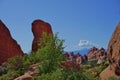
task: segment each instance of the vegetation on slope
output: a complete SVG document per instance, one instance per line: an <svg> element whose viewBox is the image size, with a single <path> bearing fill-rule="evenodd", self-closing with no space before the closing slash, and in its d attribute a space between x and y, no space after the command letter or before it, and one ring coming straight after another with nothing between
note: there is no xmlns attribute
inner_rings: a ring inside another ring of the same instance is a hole
<svg viewBox="0 0 120 80"><path fill-rule="evenodd" d="M34 64L38 64L37 66L39 73L39 75L37 76L33 76L34 80L100 80L99 75L102 70L108 66L108 64L106 63L99 65L97 65L96 61L91 61L84 64L79 65L80 67L80 71L77 71L77 70L73 68L73 69L69 71L65 68L63 68L59 67L60 63L64 61L65 60L63 56L64 50L63 43L64 45L64 40L59 39L57 34L53 35L55 36L50 35L48 36L45 34L43 34L43 38L41 38L39 46L40 46L40 49L36 52L32 52L27 56L17 56L9 59L8 62L4 63L1 67L0 65L0 80L12 80L24 74L29 66Z"/></svg>

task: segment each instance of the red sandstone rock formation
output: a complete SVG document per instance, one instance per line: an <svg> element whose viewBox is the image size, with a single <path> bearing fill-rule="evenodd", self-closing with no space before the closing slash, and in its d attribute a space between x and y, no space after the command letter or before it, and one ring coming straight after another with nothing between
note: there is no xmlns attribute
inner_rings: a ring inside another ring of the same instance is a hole
<svg viewBox="0 0 120 80"><path fill-rule="evenodd" d="M53 34L52 29L50 24L45 22L41 20L35 20L32 24L32 30L34 37L34 39L32 45L32 50L33 52L37 51L39 47L38 44L40 42L40 38L41 39L44 32L47 34Z"/></svg>
<svg viewBox="0 0 120 80"><path fill-rule="evenodd" d="M64 68L68 71L72 71L70 70L74 69L78 71L80 70L80 65L79 65L72 61L66 61L62 62L59 66L59 67Z"/></svg>
<svg viewBox="0 0 120 80"><path fill-rule="evenodd" d="M88 61L97 60L101 57L106 57L107 55L107 54L104 48L99 49L95 47L94 47L92 48L91 48L87 55L88 59Z"/></svg>
<svg viewBox="0 0 120 80"><path fill-rule="evenodd" d="M7 59L12 57L15 56L19 55L23 55L23 53L20 47L17 43L11 36L10 31L8 29L0 19L0 64L1 64L6 61L7 61Z"/></svg>
<svg viewBox="0 0 120 80"><path fill-rule="evenodd" d="M78 53L76 56L76 64L80 64L79 65L83 63L83 56L82 56Z"/></svg>
<svg viewBox="0 0 120 80"><path fill-rule="evenodd" d="M68 62L72 62L78 65L82 64L83 62L83 56L79 53L75 55L74 52L66 53L68 52L64 53L63 57L64 56L65 57L65 61Z"/></svg>
<svg viewBox="0 0 120 80"><path fill-rule="evenodd" d="M116 28L113 34L112 35L112 36L108 45L108 49L107 52L108 56L114 58L117 62L118 60L116 59L120 59L120 23L119 23Z"/></svg>
<svg viewBox="0 0 120 80"><path fill-rule="evenodd" d="M120 21L116 28L113 34L112 35L112 36L109 42L108 47L107 53L108 55L108 59L110 63L110 68L108 69L110 69L112 73L110 74L115 74L108 77L112 77L113 75L113 77L120 76ZM107 79L109 78L105 75L109 75L110 73L106 71L106 68L100 75L101 78L103 79Z"/></svg>

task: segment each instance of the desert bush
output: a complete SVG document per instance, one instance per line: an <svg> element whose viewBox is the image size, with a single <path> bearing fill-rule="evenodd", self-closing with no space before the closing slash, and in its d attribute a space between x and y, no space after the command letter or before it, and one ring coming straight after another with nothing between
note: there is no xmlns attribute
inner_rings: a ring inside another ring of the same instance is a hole
<svg viewBox="0 0 120 80"><path fill-rule="evenodd" d="M44 74L49 73L52 71L57 69L59 63L64 60L63 58L63 54L64 50L62 49L64 49L63 44L64 40L59 39L56 33L54 36L50 35L48 36L45 34L43 34L43 38L41 38L40 45L39 43L40 48L36 53L38 59L39 57L39 60L42 66L39 68L40 73L46 73Z"/></svg>
<svg viewBox="0 0 120 80"><path fill-rule="evenodd" d="M19 69L19 68L23 68L23 60L22 56L14 56L16 57L9 58L7 62L8 64L8 70L15 70L15 71Z"/></svg>
<svg viewBox="0 0 120 80"><path fill-rule="evenodd" d="M98 73L101 73L106 67L107 66L101 65L99 66L98 67Z"/></svg>
<svg viewBox="0 0 120 80"><path fill-rule="evenodd" d="M87 68L92 68L96 66L97 66L97 60L93 60L95 61L89 61L82 65L83 67L89 69Z"/></svg>
<svg viewBox="0 0 120 80"><path fill-rule="evenodd" d="M57 70L49 73L43 74L41 76L37 76L33 78L36 80L65 80L62 74L61 69L57 69Z"/></svg>
<svg viewBox="0 0 120 80"><path fill-rule="evenodd" d="M24 73L25 68L24 61L25 63L24 58L24 56L17 56L13 57L9 59L8 58L7 64L8 62L7 70L8 68L8 73L6 74L9 74L13 72L18 75L23 75Z"/></svg>
<svg viewBox="0 0 120 80"><path fill-rule="evenodd" d="M7 63L3 63L0 67L0 76L7 73L8 71L7 67Z"/></svg>
<svg viewBox="0 0 120 80"><path fill-rule="evenodd" d="M27 61L31 63L29 64L35 64L40 62L39 54L36 53L38 52L31 52L31 53L28 58Z"/></svg>
<svg viewBox="0 0 120 80"><path fill-rule="evenodd" d="M84 74L87 78L83 80L97 80L99 79L95 79L94 75L93 75L89 72L85 72Z"/></svg>
<svg viewBox="0 0 120 80"><path fill-rule="evenodd" d="M8 61L6 62L6 65L3 66L3 64L0 69L0 74L1 74L0 80L10 80L10 79L13 80L14 78L24 74L24 70L25 70L25 68L28 67L25 64L26 61L25 61L25 57L24 56L16 56L8 59ZM4 75L2 75L4 73ZM1 74L2 73L2 74ZM11 78L12 78L12 79Z"/></svg>
<svg viewBox="0 0 120 80"><path fill-rule="evenodd" d="M91 67L93 67L97 65L97 60L93 60L95 61L90 61L87 63L91 65Z"/></svg>
<svg viewBox="0 0 120 80"><path fill-rule="evenodd" d="M107 80L120 80L120 78L111 77Z"/></svg>
<svg viewBox="0 0 120 80"><path fill-rule="evenodd" d="M104 63L104 66L108 67L106 66L110 65L109 61L107 61Z"/></svg>
<svg viewBox="0 0 120 80"><path fill-rule="evenodd" d="M74 70L68 71L67 70L62 68L58 68L58 69L52 72L44 74L41 74L41 76L37 76L33 78L36 80L94 80L91 76L90 78L90 74L89 77L87 74L87 76L81 72L79 72L73 69Z"/></svg>
<svg viewBox="0 0 120 80"><path fill-rule="evenodd" d="M13 80L19 76L21 75L17 73L19 72L15 71L10 71L12 72L8 72L8 73L1 76L0 75L0 80Z"/></svg>

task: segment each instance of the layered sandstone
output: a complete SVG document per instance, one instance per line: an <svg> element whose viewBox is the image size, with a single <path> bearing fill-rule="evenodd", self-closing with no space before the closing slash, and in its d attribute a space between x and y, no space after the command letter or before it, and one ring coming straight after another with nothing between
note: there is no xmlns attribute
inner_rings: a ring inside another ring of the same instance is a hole
<svg viewBox="0 0 120 80"><path fill-rule="evenodd" d="M53 34L52 29L50 24L41 20L35 20L34 22L33 20L32 26L32 30L34 38L33 40L32 47L32 51L34 52L38 50L39 46L38 44L40 43L40 39L42 38L43 33L49 34Z"/></svg>
<svg viewBox="0 0 120 80"><path fill-rule="evenodd" d="M110 66L106 69L108 69L112 72L110 73L105 69L100 75L100 77L104 80L109 78L106 76L105 75L111 74L115 74L108 77L114 77L120 76L120 21L116 28L113 34L112 35L108 45L107 56L108 54L108 59L110 63Z"/></svg>
<svg viewBox="0 0 120 80"><path fill-rule="evenodd" d="M23 55L23 52L20 47L19 44L17 44L16 40L13 39L11 35L9 30L1 20L0 21L0 64L1 64L6 61L8 60L6 59L19 55Z"/></svg>
<svg viewBox="0 0 120 80"><path fill-rule="evenodd" d="M106 58L107 56L107 54L104 48L99 49L95 47L91 48L87 55L88 59L88 61L97 60L99 60L101 57Z"/></svg>

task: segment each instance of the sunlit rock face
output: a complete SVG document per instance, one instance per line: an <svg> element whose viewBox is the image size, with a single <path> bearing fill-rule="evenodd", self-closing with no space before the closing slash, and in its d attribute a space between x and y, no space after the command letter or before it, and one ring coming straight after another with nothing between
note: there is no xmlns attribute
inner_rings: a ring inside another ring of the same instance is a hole
<svg viewBox="0 0 120 80"><path fill-rule="evenodd" d="M12 57L15 56L19 55L23 55L23 52L20 47L17 43L16 40L13 39L11 35L9 30L1 20L0 21L0 64L1 64L6 61L7 61L7 59Z"/></svg>
<svg viewBox="0 0 120 80"><path fill-rule="evenodd" d="M93 49L92 47L88 53L87 52L88 61L97 60L99 60L100 58L104 58L103 59L107 57L107 54L104 48L99 49L95 47L93 47Z"/></svg>
<svg viewBox="0 0 120 80"><path fill-rule="evenodd" d="M112 68L114 69L112 70L115 70L115 73L116 75L120 75L120 22L119 22L113 34L112 35L112 36L108 45L108 49L107 52L109 60L111 63L111 64L117 66Z"/></svg>
<svg viewBox="0 0 120 80"><path fill-rule="evenodd" d="M32 51L34 52L38 50L39 46L38 45L40 41L40 40L42 37L43 33L49 34L53 34L52 29L50 24L41 20L35 20L34 22L33 20L32 26L32 30L34 38L32 44Z"/></svg>
<svg viewBox="0 0 120 80"><path fill-rule="evenodd" d="M109 70L112 72L109 74L115 74L113 75L109 75L108 71L107 70L106 68L100 75L101 78L103 79L107 79L109 77L115 77L120 76L120 22L119 22L113 34L112 35L108 45L107 56L108 54L108 59L110 63Z"/></svg>
<svg viewBox="0 0 120 80"><path fill-rule="evenodd" d="M116 28L114 32L115 33L113 33L108 45L108 49L107 52L108 56L115 59L115 61L118 61L120 58L120 21Z"/></svg>

